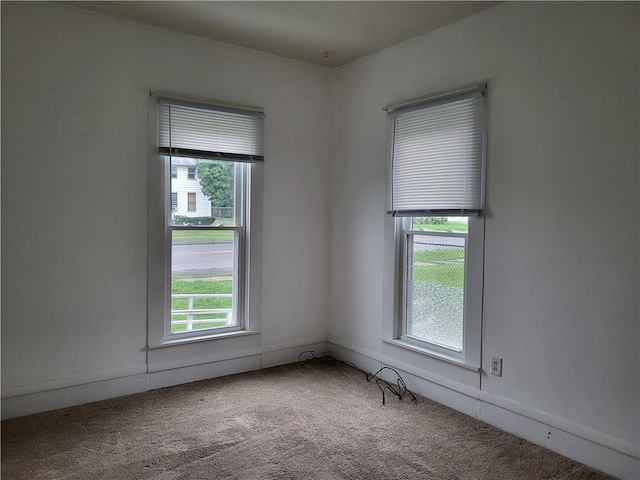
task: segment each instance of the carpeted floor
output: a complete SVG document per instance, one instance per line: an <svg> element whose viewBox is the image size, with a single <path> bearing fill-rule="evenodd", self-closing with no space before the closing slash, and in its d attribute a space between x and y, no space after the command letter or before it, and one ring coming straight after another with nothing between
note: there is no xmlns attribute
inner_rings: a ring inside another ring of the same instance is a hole
<svg viewBox="0 0 640 480"><path fill-rule="evenodd" d="M601 479L610 478L591 469L421 397L415 403L388 395L386 405L382 407L380 390L361 373L347 366L308 363L291 365L188 384L2 422L2 480L73 479L239 479L363 479Z"/></svg>

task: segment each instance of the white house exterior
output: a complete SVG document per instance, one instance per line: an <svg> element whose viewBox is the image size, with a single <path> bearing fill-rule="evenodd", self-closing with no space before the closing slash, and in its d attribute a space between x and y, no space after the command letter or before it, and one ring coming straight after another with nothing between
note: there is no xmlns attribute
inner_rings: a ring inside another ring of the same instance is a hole
<svg viewBox="0 0 640 480"><path fill-rule="evenodd" d="M172 204L171 207L173 214L181 216L194 217L206 217L211 216L211 203L209 198L203 194L201 186L196 173L196 161L193 159L171 157L171 200Z"/></svg>

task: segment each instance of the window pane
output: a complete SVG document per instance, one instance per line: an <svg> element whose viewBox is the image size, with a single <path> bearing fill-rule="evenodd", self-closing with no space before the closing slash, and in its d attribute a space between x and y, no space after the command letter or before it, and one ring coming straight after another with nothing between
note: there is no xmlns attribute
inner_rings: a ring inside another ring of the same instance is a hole
<svg viewBox="0 0 640 480"><path fill-rule="evenodd" d="M171 178L171 193L176 195L176 208L171 218L171 225L208 226L215 225L236 226L235 202L236 190L236 164L232 162L203 160L179 157L171 157L171 170L176 170L176 176Z"/></svg>
<svg viewBox="0 0 640 480"><path fill-rule="evenodd" d="M195 330L233 326L237 325L234 313L233 287L234 283L234 244L235 232L226 230L217 231L195 230L172 230L171 309L171 334Z"/></svg>
<svg viewBox="0 0 640 480"><path fill-rule="evenodd" d="M409 251L407 256L409 260L407 267L407 305L406 334L424 341L462 352L463 347L464 269L466 236L448 236L421 234L413 234L408 236Z"/></svg>
<svg viewBox="0 0 640 480"><path fill-rule="evenodd" d="M197 177L202 188L203 193L210 201L211 216L215 218L215 224L229 226L236 224L235 211L235 199L236 189L235 174L236 166L234 162L203 160L197 160Z"/></svg>
<svg viewBox="0 0 640 480"><path fill-rule="evenodd" d="M417 230L463 233L468 233L468 217L451 217L434 216L430 217L413 217L411 229Z"/></svg>

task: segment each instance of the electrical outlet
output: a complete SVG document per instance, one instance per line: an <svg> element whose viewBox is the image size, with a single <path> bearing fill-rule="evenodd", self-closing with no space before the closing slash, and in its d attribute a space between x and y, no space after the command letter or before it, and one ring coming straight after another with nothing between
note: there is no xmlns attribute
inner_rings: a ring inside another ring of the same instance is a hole
<svg viewBox="0 0 640 480"><path fill-rule="evenodd" d="M491 374L501 377L502 375L502 365L503 359L499 357L491 357Z"/></svg>

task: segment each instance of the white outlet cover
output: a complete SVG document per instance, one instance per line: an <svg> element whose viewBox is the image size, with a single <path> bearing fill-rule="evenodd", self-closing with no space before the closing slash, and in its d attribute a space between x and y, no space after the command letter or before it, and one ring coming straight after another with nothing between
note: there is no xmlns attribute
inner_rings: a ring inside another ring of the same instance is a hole
<svg viewBox="0 0 640 480"><path fill-rule="evenodd" d="M498 357L491 357L491 374L494 375L502 377L502 358Z"/></svg>

